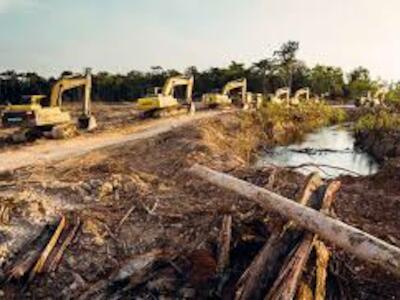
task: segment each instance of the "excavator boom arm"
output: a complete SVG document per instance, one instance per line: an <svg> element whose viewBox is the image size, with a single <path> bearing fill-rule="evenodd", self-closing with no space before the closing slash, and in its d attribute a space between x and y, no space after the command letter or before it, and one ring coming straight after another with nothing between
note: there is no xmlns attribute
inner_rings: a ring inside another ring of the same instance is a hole
<svg viewBox="0 0 400 300"><path fill-rule="evenodd" d="M162 93L163 96L173 96L175 87L180 86L186 86L186 97L189 103L190 100L191 102L192 96L194 83L194 79L191 75L191 77L181 76L175 76L177 77L172 77L168 79L163 88Z"/></svg>
<svg viewBox="0 0 400 300"><path fill-rule="evenodd" d="M62 107L62 99L63 93L69 90L83 86L85 87L85 93L83 105L83 115L90 115L91 113L90 105L91 99L90 100L91 94L92 82L90 70L88 69L85 76L77 77L66 77L62 78L58 81L55 84L52 88L50 98L50 106L55 107Z"/></svg>

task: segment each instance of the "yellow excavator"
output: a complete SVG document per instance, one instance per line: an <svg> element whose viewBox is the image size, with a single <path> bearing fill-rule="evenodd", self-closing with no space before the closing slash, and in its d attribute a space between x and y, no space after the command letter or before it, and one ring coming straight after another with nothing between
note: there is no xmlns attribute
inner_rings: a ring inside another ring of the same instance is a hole
<svg viewBox="0 0 400 300"><path fill-rule="evenodd" d="M308 88L302 88L298 90L297 90L293 98L291 98L289 102L290 102L291 105L297 105L301 103L301 101L309 101L310 99L310 89Z"/></svg>
<svg viewBox="0 0 400 300"><path fill-rule="evenodd" d="M232 98L230 96L231 92L238 89L241 89L241 105L244 109L246 107L248 99L247 90L247 80L244 78L228 82L223 88L221 93L208 93L203 95L202 100L203 103L206 107L211 108L222 107L222 108L231 106L233 102Z"/></svg>
<svg viewBox="0 0 400 300"><path fill-rule="evenodd" d="M142 112L142 117L146 118L149 117L165 117L185 113L193 114L195 111L195 106L192 100L192 96L194 84L194 76L175 76L167 79L160 93L156 89L154 94L149 95L143 98L138 99L136 109ZM181 103L174 95L176 86L186 86L186 96L185 103Z"/></svg>
<svg viewBox="0 0 400 300"><path fill-rule="evenodd" d="M370 90L365 98L365 96L360 98L356 103L357 106L367 107L371 107L384 106L385 104L386 95L387 95L389 91L387 87L380 87L373 95L371 91Z"/></svg>
<svg viewBox="0 0 400 300"><path fill-rule="evenodd" d="M92 114L91 109L91 91L92 85L91 70L87 69L85 75L77 75L65 76L58 80L52 87L49 102L46 106L42 104L47 96L41 95L36 95L25 97L22 104L7 106L3 112L2 117L3 126L8 127L20 127L20 130L11 136L14 142L22 142L28 140L33 140L43 136L55 138L65 138L75 134L77 128L84 129L91 131L97 127L96 120ZM78 125L74 122L70 113L62 109L63 96L64 92L80 87L84 87L84 96L81 114L78 119Z"/></svg>
<svg viewBox="0 0 400 300"><path fill-rule="evenodd" d="M280 104L285 103L289 103L290 101L290 92L291 94L290 88L286 87L282 88L280 88L275 91L275 94L272 95L271 100L272 103Z"/></svg>

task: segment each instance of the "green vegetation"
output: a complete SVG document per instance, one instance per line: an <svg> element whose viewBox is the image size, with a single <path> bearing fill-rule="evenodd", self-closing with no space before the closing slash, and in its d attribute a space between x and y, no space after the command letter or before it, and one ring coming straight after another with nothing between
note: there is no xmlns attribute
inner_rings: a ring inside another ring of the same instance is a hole
<svg viewBox="0 0 400 300"><path fill-rule="evenodd" d="M366 94L369 90L378 88L379 84L371 79L368 70L362 67L356 69L347 75L347 84L345 80L345 74L341 68L330 66L319 65L309 68L304 62L297 58L300 43L293 41L285 43L271 55L261 59L248 66L239 62L232 61L230 65L224 68L214 67L200 72L195 66L188 67L183 73L195 75L195 83L194 97L199 97L204 93L221 89L226 82L243 77L248 79L249 91L267 94L274 93L277 88L286 86L291 87L292 91L305 87L311 87L312 92L319 96L324 96L328 99L354 99ZM113 74L102 71L93 75L93 99L104 101L131 101L145 95L153 87L162 86L167 77L179 74L178 70L167 70L159 66L153 66L150 71L144 72L134 70L125 74ZM8 101L16 103L20 100L22 95L43 94L48 94L55 78L45 78L35 73L18 73L9 69L9 71L0 72L0 105ZM392 102L400 98L400 83L394 85L389 97ZM78 91L70 91L64 96L68 100L75 100L80 96ZM62 73L62 75L72 74L69 70Z"/></svg>
<svg viewBox="0 0 400 300"><path fill-rule="evenodd" d="M369 113L359 118L355 125L355 129L357 132L364 131L383 130L387 131L394 130L400 130L400 116L398 113L392 112L385 110L381 110L374 113Z"/></svg>
<svg viewBox="0 0 400 300"><path fill-rule="evenodd" d="M288 106L269 103L261 109L260 113L263 120L269 124L281 124L284 126L289 124L301 127L302 131L308 131L325 126L344 122L347 118L346 112L343 109L335 108L322 102L320 103L303 103L297 106Z"/></svg>

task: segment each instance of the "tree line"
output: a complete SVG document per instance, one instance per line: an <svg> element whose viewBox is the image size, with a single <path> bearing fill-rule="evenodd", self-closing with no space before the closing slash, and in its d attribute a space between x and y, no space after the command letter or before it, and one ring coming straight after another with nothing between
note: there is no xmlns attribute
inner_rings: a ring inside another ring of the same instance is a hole
<svg viewBox="0 0 400 300"><path fill-rule="evenodd" d="M381 83L371 79L370 73L365 67L359 67L346 75L340 67L320 65L310 68L301 60L297 58L300 43L293 41L288 41L275 51L272 56L256 62L248 66L242 63L233 61L225 68L214 67L204 71L200 71L194 66L190 66L183 73L187 75L193 75L195 79L194 98L199 97L204 93L221 89L226 82L243 77L248 79L249 91L262 93L268 95L281 87L288 86L294 91L303 87L310 87L313 94L330 99L354 99L364 95L370 90L376 90ZM162 86L168 77L180 74L177 70L166 70L159 66L154 66L148 72L132 71L126 74L114 74L107 72L99 72L93 75L92 99L96 101L131 101L145 95L153 87ZM10 103L18 103L23 95L43 94L48 95L56 78L45 78L33 72L20 73L10 70L0 73L0 104ZM400 82L390 85L389 99L400 99ZM65 96L71 100L78 99L79 93L75 91L71 91ZM60 75L68 75L73 73L66 71Z"/></svg>

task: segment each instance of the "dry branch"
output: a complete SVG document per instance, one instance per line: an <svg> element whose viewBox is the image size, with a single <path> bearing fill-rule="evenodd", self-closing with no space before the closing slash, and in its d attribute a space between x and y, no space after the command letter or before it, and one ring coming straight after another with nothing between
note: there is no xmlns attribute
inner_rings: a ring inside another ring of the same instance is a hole
<svg viewBox="0 0 400 300"><path fill-rule="evenodd" d="M284 197L256 186L252 184L225 174L214 171L199 165L194 165L190 170L191 173L211 183L221 187L235 192L245 197L254 201L266 209L274 211L289 219L294 221L300 226L318 235L323 239L328 241L360 259L370 263L376 264L400 278L400 249L389 244L375 237L335 219L329 217L313 209L301 205Z"/></svg>

